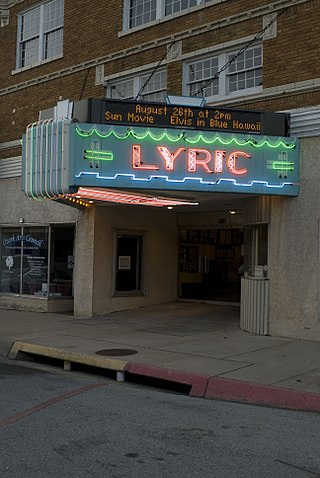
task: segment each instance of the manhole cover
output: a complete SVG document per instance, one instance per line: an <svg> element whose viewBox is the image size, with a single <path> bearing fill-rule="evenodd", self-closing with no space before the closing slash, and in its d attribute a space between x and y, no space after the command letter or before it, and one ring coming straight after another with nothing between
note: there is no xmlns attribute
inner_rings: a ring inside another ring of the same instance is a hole
<svg viewBox="0 0 320 478"><path fill-rule="evenodd" d="M132 355L137 353L137 351L132 349L107 349L103 350L100 350L95 353L99 355L112 356L121 356Z"/></svg>

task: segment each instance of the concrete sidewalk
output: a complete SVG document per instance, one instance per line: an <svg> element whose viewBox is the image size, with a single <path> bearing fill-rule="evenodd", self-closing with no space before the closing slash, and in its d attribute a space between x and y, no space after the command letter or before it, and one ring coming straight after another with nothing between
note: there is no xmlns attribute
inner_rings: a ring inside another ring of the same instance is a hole
<svg viewBox="0 0 320 478"><path fill-rule="evenodd" d="M214 305L176 302L162 305L112 313L104 316L85 319L67 315L26 312L0 309L0 354L13 359L21 352L53 357L64 361L65 368L72 367L73 362L114 370L120 377L132 374L190 385L190 395L209 398L215 398L270 405L288 408L320 412L320 342L250 335L239 329L239 308L235 306Z"/></svg>

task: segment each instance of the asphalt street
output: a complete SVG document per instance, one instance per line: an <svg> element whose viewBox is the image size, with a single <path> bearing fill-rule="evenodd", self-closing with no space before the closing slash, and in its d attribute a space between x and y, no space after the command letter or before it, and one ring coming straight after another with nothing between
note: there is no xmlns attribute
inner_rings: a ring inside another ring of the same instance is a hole
<svg viewBox="0 0 320 478"><path fill-rule="evenodd" d="M103 377L75 372L69 372L42 365L26 363L13 363L5 359L0 359L1 406L0 427L1 453L0 476L7 478L148 478L153 477L158 478L314 478L320 476L320 456L319 449L320 427L320 414L283 410L235 403L206 400L115 381Z"/></svg>

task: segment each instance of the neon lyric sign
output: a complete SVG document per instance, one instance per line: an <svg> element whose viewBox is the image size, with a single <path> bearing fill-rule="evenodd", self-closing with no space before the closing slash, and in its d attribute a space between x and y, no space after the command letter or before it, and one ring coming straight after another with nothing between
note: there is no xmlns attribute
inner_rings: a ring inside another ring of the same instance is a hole
<svg viewBox="0 0 320 478"><path fill-rule="evenodd" d="M132 127L80 124L72 124L74 143L74 186L82 186L166 190L228 192L238 192L266 194L298 195L298 157L299 153L298 140L290 138L242 135L223 133L196 132L192 130L184 130Z"/></svg>
<svg viewBox="0 0 320 478"><path fill-rule="evenodd" d="M243 151L231 151L226 158L226 151L222 150L214 150L212 154L208 149L200 148L188 148L178 147L176 151L172 152L165 146L156 146L156 148L164 162L163 168L167 171L174 171L177 158L182 156L184 152L187 172L194 173L200 169L204 172L209 174L214 173L223 173L223 160L225 160L226 168L230 173L237 175L242 175L248 172L247 168L238 169L236 165L237 159L242 158L250 158L251 155ZM159 170L161 167L154 164L144 164L142 157L141 145L135 144L132 147L132 169L153 170Z"/></svg>

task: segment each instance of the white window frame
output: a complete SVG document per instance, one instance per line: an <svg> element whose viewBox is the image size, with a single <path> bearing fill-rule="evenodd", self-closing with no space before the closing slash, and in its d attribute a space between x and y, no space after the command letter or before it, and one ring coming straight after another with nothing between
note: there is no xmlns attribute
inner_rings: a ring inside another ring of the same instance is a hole
<svg viewBox="0 0 320 478"><path fill-rule="evenodd" d="M182 9L177 12L166 14L165 11L166 3L165 5L166 0L156 0L156 14L154 19L142 24L130 27L130 12L131 0L124 0L123 19L123 31L133 30L139 28L143 28L150 25L150 23L158 22L162 19L171 18L176 15L189 13L189 12L202 6L207 3L212 4L225 0L189 0L189 5L191 1L196 1L196 5L187 7Z"/></svg>
<svg viewBox="0 0 320 478"><path fill-rule="evenodd" d="M221 70L228 61L230 56L236 55L242 45L236 45L238 46L222 51L213 51L209 54L194 57L185 61L183 69L183 95L190 96L190 91L189 84L190 86L189 76L190 66L200 61L204 61L213 58L218 58L218 70L220 73L218 78L219 90L218 94L207 96L205 98L207 102L213 101L217 101L260 93L263 88L261 82L261 85L240 89L233 91L228 91L228 78L230 75L229 67L223 71ZM261 48L261 59L262 79L263 82L263 45L260 43L247 49ZM258 65L255 69L259 69ZM201 82L201 78L199 78L199 82ZM204 81L208 81L207 77Z"/></svg>
<svg viewBox="0 0 320 478"><path fill-rule="evenodd" d="M23 11L18 16L17 41L17 48L16 69L21 70L31 68L58 58L62 57L63 53L64 16L64 11L61 25L55 26L51 29L45 30L45 7L51 3L53 3L57 0L50 0L35 5L33 7ZM32 12L36 12L39 9L39 27L36 33L28 38L22 40L22 22L24 16ZM57 54L45 57L45 43L47 35L58 31L62 31L61 51ZM30 63L23 63L22 57L23 45L33 39L38 39L38 45L36 59ZM62 7L64 10L64 0L62 0Z"/></svg>
<svg viewBox="0 0 320 478"><path fill-rule="evenodd" d="M106 97L113 99L135 99L144 84L151 74L152 73L152 69L142 71L139 68L139 72L121 76L117 75L113 75L113 77L109 77L105 82L106 92ZM158 89L148 91L148 85L152 84L152 76L148 83L139 100L143 100L151 102L155 102L164 101L164 98L167 94L167 68L160 68L154 73L153 77L158 74L165 74L166 81L165 83L165 87ZM117 85L122 84L129 81L132 81L133 88L132 92L133 94L129 96L112 96L112 91ZM146 96L155 94L163 91L163 99L151 99Z"/></svg>

